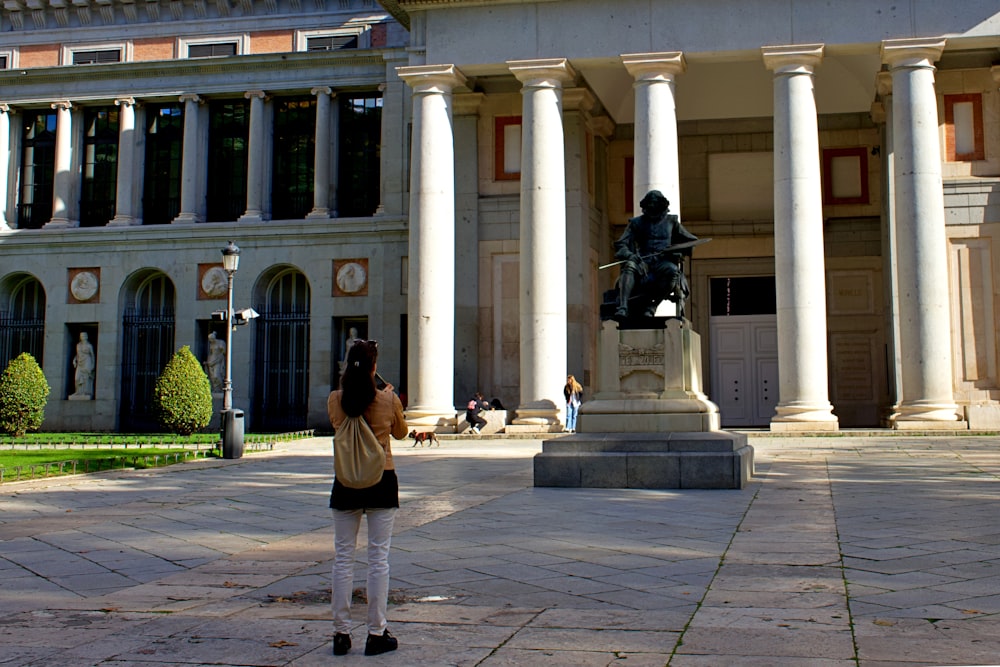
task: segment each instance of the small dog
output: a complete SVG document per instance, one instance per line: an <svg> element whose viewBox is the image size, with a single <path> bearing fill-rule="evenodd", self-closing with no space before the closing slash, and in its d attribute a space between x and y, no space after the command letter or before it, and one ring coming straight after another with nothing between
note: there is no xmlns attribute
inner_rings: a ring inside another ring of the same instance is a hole
<svg viewBox="0 0 1000 667"><path fill-rule="evenodd" d="M414 430L409 434L415 441L412 447L423 446L426 444L429 447L434 445L441 446L434 432L430 431L426 432L419 432Z"/></svg>

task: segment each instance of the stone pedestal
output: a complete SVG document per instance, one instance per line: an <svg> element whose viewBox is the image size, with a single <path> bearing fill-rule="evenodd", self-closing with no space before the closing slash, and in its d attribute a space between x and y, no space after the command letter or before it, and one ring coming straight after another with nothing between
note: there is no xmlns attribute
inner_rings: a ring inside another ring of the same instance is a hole
<svg viewBox="0 0 1000 667"><path fill-rule="evenodd" d="M702 382L700 337L683 318L652 320L663 328L627 329L610 320L603 323L598 342L598 373L594 398L580 406L576 434L545 442L541 453L534 458L534 486L605 488L717 488L742 489L753 473L753 449L747 444L745 435L720 431L718 407L701 392Z"/></svg>
<svg viewBox="0 0 1000 667"><path fill-rule="evenodd" d="M661 329L620 329L616 322L609 320L604 322L598 337L598 373L594 397L580 407L577 430L584 433L613 432L646 433L719 431L719 409L702 391L701 347L699 335L691 329L689 321L677 318L666 318Z"/></svg>
<svg viewBox="0 0 1000 667"><path fill-rule="evenodd" d="M534 487L544 487L670 489L742 489L753 474L753 448L747 444L746 435L717 431L698 433L627 433L577 434L544 442L542 452L534 457Z"/></svg>

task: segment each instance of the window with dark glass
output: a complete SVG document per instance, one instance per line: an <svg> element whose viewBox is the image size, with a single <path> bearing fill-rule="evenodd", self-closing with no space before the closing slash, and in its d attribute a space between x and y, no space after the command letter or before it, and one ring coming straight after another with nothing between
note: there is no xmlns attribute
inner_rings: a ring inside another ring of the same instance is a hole
<svg viewBox="0 0 1000 667"><path fill-rule="evenodd" d="M355 33L351 35L333 35L307 38L306 51L327 51L345 49L354 49L358 48L358 37Z"/></svg>
<svg viewBox="0 0 1000 667"><path fill-rule="evenodd" d="M338 96L340 107L339 122L338 191L338 216L343 217L372 216L380 202L380 166L382 97L379 93L357 93Z"/></svg>
<svg viewBox="0 0 1000 667"><path fill-rule="evenodd" d="M72 61L74 65L109 63L121 62L121 49L111 49L109 50L74 51L72 55Z"/></svg>
<svg viewBox="0 0 1000 667"><path fill-rule="evenodd" d="M117 107L89 108L84 110L84 143L82 189L80 203L80 226L103 226L114 217L116 200L118 143L119 137L119 111Z"/></svg>
<svg viewBox="0 0 1000 667"><path fill-rule="evenodd" d="M245 100L221 100L210 103L207 196L207 221L234 221L246 211L249 109L249 102Z"/></svg>
<svg viewBox="0 0 1000 667"><path fill-rule="evenodd" d="M18 228L38 229L52 218L55 148L55 138L57 119L55 111L27 111L24 116L19 197L17 212Z"/></svg>
<svg viewBox="0 0 1000 667"><path fill-rule="evenodd" d="M225 42L223 43L198 44L188 45L188 58L201 58L237 55L237 46L236 42Z"/></svg>
<svg viewBox="0 0 1000 667"><path fill-rule="evenodd" d="M294 99L279 99L275 101L272 183L272 219L301 219L311 210L313 205L316 105L314 97Z"/></svg>
<svg viewBox="0 0 1000 667"><path fill-rule="evenodd" d="M723 277L710 279L710 294L711 298L710 311L711 316L736 316L766 314L776 314L775 276L760 276L758 277Z"/></svg>
<svg viewBox="0 0 1000 667"><path fill-rule="evenodd" d="M145 162L143 200L143 224L168 224L179 214L182 169L183 131L183 107L178 104L160 104L147 107L146 123Z"/></svg>
<svg viewBox="0 0 1000 667"><path fill-rule="evenodd" d="M8 56L6 55L0 55L0 69L7 69L8 67Z"/></svg>

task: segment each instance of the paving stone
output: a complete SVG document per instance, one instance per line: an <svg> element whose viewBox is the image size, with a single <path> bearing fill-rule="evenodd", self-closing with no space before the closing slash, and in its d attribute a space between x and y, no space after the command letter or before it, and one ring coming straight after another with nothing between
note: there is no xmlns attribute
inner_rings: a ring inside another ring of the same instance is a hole
<svg viewBox="0 0 1000 667"><path fill-rule="evenodd" d="M392 553L390 624L402 644L398 652L372 658L363 657L365 605L353 605L355 649L337 665L603 665L877 667L938 664L983 664L1000 653L1000 536L993 497L1000 461L994 438L859 438L845 434L835 438L756 438L758 476L742 491L657 491L597 489L538 489L531 487L531 459L538 441L500 441L395 453L403 489ZM0 665L114 665L230 664L331 665L331 629L329 600L332 530L326 438L264 455L191 467L37 482L0 496ZM364 553L359 551L354 583L364 584ZM46 576L19 563L45 563Z"/></svg>

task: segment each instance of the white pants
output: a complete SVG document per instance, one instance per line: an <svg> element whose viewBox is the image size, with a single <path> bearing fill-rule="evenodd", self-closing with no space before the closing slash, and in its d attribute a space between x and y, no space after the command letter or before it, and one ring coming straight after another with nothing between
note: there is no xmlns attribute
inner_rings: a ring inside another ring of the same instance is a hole
<svg viewBox="0 0 1000 667"><path fill-rule="evenodd" d="M367 626L369 634L380 635L387 629L386 612L389 584L389 573L388 556L396 508L361 510L333 510L335 533L335 557L333 567L333 580L332 603L335 633L351 633L351 605L354 577L355 551L362 515L366 514L368 518L368 550L367 592L368 604Z"/></svg>

